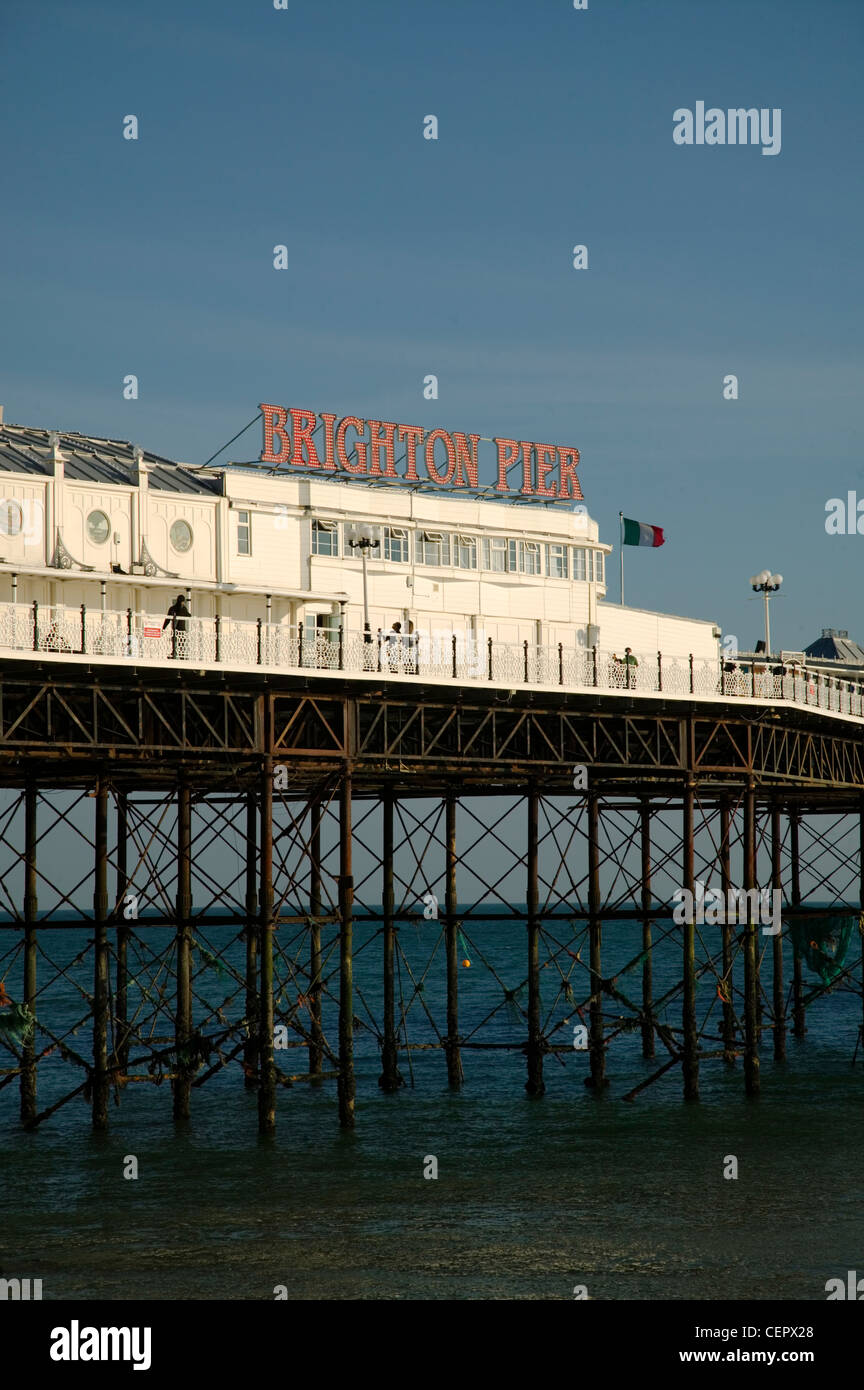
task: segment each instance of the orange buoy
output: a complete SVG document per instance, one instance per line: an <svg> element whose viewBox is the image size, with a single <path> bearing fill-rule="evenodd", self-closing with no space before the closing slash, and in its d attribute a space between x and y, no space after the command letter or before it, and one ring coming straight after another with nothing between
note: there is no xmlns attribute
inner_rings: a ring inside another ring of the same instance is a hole
<svg viewBox="0 0 864 1390"><path fill-rule="evenodd" d="M470 959L466 958L462 960L462 964L464 968L470 968L471 964Z"/></svg>

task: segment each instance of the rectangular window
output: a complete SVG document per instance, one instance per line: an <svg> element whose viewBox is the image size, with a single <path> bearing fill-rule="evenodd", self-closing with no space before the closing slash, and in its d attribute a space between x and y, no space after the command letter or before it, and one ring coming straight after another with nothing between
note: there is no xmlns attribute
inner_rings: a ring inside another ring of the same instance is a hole
<svg viewBox="0 0 864 1390"><path fill-rule="evenodd" d="M441 532L435 531L423 531L418 533L417 550L417 557L418 563L435 567L450 566L450 537Z"/></svg>
<svg viewBox="0 0 864 1390"><path fill-rule="evenodd" d="M559 578L568 578L568 562L567 547L562 544L549 544L548 549L548 562L547 573L550 577Z"/></svg>
<svg viewBox="0 0 864 1390"><path fill-rule="evenodd" d="M486 537L483 541L483 564L485 569L495 572L506 572L508 568L508 543L505 537Z"/></svg>
<svg viewBox="0 0 864 1390"><path fill-rule="evenodd" d="M508 540L508 569L512 572L518 571L518 549L516 540Z"/></svg>
<svg viewBox="0 0 864 1390"><path fill-rule="evenodd" d="M477 569L477 549L476 540L472 537L456 533L453 537L453 563L455 567L467 569Z"/></svg>
<svg viewBox="0 0 864 1390"><path fill-rule="evenodd" d="M594 550L588 549L586 553L587 561L587 578L589 582L594 582L594 563L593 565Z"/></svg>
<svg viewBox="0 0 864 1390"><path fill-rule="evenodd" d="M573 548L573 580L584 581L586 577L586 573L585 550L581 548Z"/></svg>
<svg viewBox="0 0 864 1390"><path fill-rule="evenodd" d="M602 551L597 551L595 559L595 575L598 583L604 583L604 555Z"/></svg>
<svg viewBox="0 0 864 1390"><path fill-rule="evenodd" d="M338 556L339 552L338 539L338 527L336 522L330 521L312 521L312 553L316 555L329 556Z"/></svg>
<svg viewBox="0 0 864 1390"><path fill-rule="evenodd" d="M539 542L523 541L519 543L520 549L520 571L530 575L541 574L541 556Z"/></svg>
<svg viewBox="0 0 864 1390"><path fill-rule="evenodd" d="M338 616L328 612L328 614L305 614L303 635L304 647L304 664L314 650L317 639L326 639L332 642L338 641L338 629L339 623Z"/></svg>
<svg viewBox="0 0 864 1390"><path fill-rule="evenodd" d="M237 547L239 555L249 556L252 552L251 547L251 514L249 510L237 510Z"/></svg>
<svg viewBox="0 0 864 1390"><path fill-rule="evenodd" d="M408 533L406 529L397 527L384 527L384 559L392 562L403 563L408 563Z"/></svg>

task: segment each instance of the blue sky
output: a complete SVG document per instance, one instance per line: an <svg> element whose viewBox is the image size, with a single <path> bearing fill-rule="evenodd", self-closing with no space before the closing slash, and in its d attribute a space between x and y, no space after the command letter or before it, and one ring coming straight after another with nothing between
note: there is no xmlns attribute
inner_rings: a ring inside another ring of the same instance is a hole
<svg viewBox="0 0 864 1390"><path fill-rule="evenodd" d="M281 12L268 0L32 3L4 0L0 28L4 48L1 394L8 421L123 437L180 460L203 461L253 417L259 401L578 446L584 495L606 541L617 541L617 511L666 528L662 551L627 551L628 601L715 620L749 646L761 633L761 601L749 602L748 575L766 566L784 573L784 597L773 605L772 634L785 647L802 646L830 624L864 637L860 578L864 536L827 536L825 501L864 487L861 453L861 116L856 93L864 56L864 7L859 0L593 0L579 13L569 0L441 0L293 1ZM769 158L756 147L677 147L672 139L674 109L707 105L782 109L782 152ZM261 445L257 428L226 457L255 458ZM141 122L138 142L122 139L122 118L131 112ZM588 244L589 270L572 269L571 247ZM739 376L740 400L723 401L725 374ZM140 399L122 400L125 374L139 376ZM272 247L287 244L289 270L272 269ZM422 139L424 115L439 117L439 140ZM425 374L439 376L439 400L423 400Z"/></svg>

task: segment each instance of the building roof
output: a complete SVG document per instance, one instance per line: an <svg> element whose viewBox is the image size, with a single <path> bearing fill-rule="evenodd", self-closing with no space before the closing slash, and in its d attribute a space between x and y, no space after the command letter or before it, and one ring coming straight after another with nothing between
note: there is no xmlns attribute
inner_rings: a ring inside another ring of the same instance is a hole
<svg viewBox="0 0 864 1390"><path fill-rule="evenodd" d="M864 649L854 641L850 639L846 630L823 629L821 637L804 649L806 656L824 660L835 660L843 663L864 666Z"/></svg>
<svg viewBox="0 0 864 1390"><path fill-rule="evenodd" d="M69 480L128 486L138 486L138 470L134 446L130 442L58 431L59 445L64 462L64 474ZM0 423L0 472L26 473L50 477L53 472L53 450L49 430ZM148 486L155 489L180 493L220 495L222 491L222 476L213 470L204 472L163 458L141 449L141 457L148 467Z"/></svg>

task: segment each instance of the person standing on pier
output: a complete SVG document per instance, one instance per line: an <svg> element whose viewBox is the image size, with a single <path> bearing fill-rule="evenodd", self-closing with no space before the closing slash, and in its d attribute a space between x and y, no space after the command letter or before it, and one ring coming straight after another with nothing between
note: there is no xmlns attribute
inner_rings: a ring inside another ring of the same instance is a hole
<svg viewBox="0 0 864 1390"><path fill-rule="evenodd" d="M177 658L178 634L181 634L181 656L186 655L185 648L185 637L188 627L188 619L192 616L186 604L185 597L182 593L177 596L175 602L168 608L168 614L163 625L163 632L171 623L172 633L172 645L171 658Z"/></svg>

